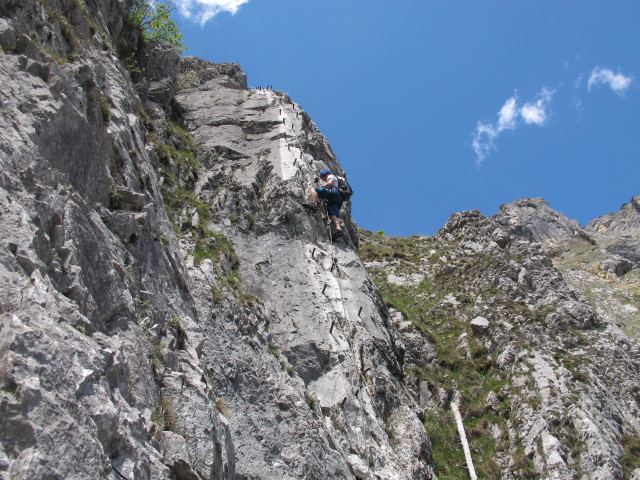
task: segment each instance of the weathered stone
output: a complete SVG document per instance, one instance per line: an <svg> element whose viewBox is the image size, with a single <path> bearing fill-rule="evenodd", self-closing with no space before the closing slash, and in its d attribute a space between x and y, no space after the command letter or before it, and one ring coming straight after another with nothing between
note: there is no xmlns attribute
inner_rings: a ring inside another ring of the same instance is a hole
<svg viewBox="0 0 640 480"><path fill-rule="evenodd" d="M16 36L15 31L8 19L0 17L0 46L4 52L11 52L15 49L16 43Z"/></svg>
<svg viewBox="0 0 640 480"><path fill-rule="evenodd" d="M81 45L74 45L42 1L26 0L0 4L0 80L3 86L0 120L0 370L0 478L291 479L434 479L434 465L421 407L447 409L454 392L433 381L413 378L408 372L435 366L440 360L436 342L397 311L388 310L357 252L358 230L351 220L349 201L343 208L344 237L332 243L322 213L308 213L299 205L321 167L345 174L329 145L308 116L286 94L248 91L246 76L237 64L214 64L191 57L180 59L169 45L147 45L138 52L142 69L137 93L126 70L113 53L138 48L140 32L123 20L128 1L56 2L56 14L67 18ZM576 455L583 470L601 478L621 478L619 432L638 432L637 347L568 287L543 250L473 211L454 215L436 237L415 239L456 245L438 260L432 244L421 257L419 272L392 272L390 279L406 287L461 274L462 263L476 255L489 260L464 289L426 298L444 318L468 324L483 340L456 331L463 359L492 370L494 361L515 378L505 388L486 397L499 413L503 397L511 401L509 451L498 452L504 475L511 475L510 451L521 449L534 460L536 471L569 479L578 474L574 463L565 461L572 431L585 445ZM603 247L608 257L597 258L599 271L624 274L625 264L607 265L614 252L636 266L635 198L624 213L594 224L594 239L613 231L618 237ZM168 132L168 110L196 139L199 167L161 164L156 143L179 143L183 132ZM544 237L558 239L574 224L556 218L523 223L540 227ZM489 292L503 295L518 306L516 319L507 302L496 305ZM491 431L497 443L503 433L495 424ZM377 262L391 271L396 259ZM430 263L441 261L437 276Z"/></svg>
<svg viewBox="0 0 640 480"><path fill-rule="evenodd" d="M539 242L555 240L565 237L572 237L584 235L580 225L575 220L571 220L552 208L540 197L531 199L520 199L500 207L500 211L492 217L500 224L511 228L518 233L525 236L530 240Z"/></svg>
<svg viewBox="0 0 640 480"><path fill-rule="evenodd" d="M482 317L477 317L472 319L470 323L471 327L473 331L476 335L481 335L485 333L489 329L490 323L486 318Z"/></svg>
<svg viewBox="0 0 640 480"><path fill-rule="evenodd" d="M141 53L139 62L142 73L142 80L140 84L140 89L142 97L158 104L167 109L177 90L177 77L179 56L174 47L165 43L150 43L145 46Z"/></svg>

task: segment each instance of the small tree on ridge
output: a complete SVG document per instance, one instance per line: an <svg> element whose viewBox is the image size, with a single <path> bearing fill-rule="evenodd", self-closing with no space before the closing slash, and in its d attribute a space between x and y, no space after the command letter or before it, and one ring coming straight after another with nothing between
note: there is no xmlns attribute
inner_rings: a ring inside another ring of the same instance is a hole
<svg viewBox="0 0 640 480"><path fill-rule="evenodd" d="M171 13L175 10L174 4L169 0L134 0L133 4L126 14L130 22L141 30L143 37L146 41L162 41L167 42L174 46L179 53L183 53L187 49L182 39L183 35L179 30L178 27L171 17Z"/></svg>

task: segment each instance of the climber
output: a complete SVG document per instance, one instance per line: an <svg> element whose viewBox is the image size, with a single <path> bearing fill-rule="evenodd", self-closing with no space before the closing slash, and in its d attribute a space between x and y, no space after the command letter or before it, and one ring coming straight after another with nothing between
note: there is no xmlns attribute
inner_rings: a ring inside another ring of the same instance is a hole
<svg viewBox="0 0 640 480"><path fill-rule="evenodd" d="M343 202L342 197L338 189L338 179L329 170L325 169L319 173L320 179L320 186L312 188L309 190L310 202L303 203L304 206L314 211L318 211L318 203L320 198L328 201L328 212L329 218L335 230L332 236L334 239L342 236L342 232L339 212Z"/></svg>

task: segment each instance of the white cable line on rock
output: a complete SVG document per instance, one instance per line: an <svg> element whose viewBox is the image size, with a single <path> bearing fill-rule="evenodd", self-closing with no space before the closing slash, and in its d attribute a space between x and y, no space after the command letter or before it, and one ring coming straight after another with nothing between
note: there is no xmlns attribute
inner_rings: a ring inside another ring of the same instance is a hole
<svg viewBox="0 0 640 480"><path fill-rule="evenodd" d="M289 114L283 101L281 97L278 96L278 99L283 110L290 122L294 133L292 136L297 146L300 151L301 156L301 160L304 160L310 170L313 171L312 167L310 166L304 158L304 155L302 147L295 133L295 130L293 126L294 124L293 120Z"/></svg>
<svg viewBox="0 0 640 480"><path fill-rule="evenodd" d="M335 266L336 270L336 278L337 278L341 302L346 322L350 324L350 320L346 306L344 302L344 296L337 259L337 254L335 245L331 237L330 223L327 227L328 235L328 239L331 246L332 258L332 264L331 271ZM312 166L307 162L301 145L298 139L298 136L295 132L294 123L282 99L279 95L278 97L284 113L291 123L293 132L292 136L295 143L300 151L301 159L307 167L307 168L313 176L315 173ZM325 209L324 213L326 218L330 218L325 204Z"/></svg>
<svg viewBox="0 0 640 480"><path fill-rule="evenodd" d="M327 226L329 244L331 245L331 252L332 262L331 271L336 267L336 276L339 289L339 293L346 324L350 324L351 323L345 303L343 290L337 258L337 249L331 237L331 229L330 222ZM292 130L293 130L292 137L300 152L301 158L311 175L315 174L313 168L304 156L304 153L295 131L293 119L289 114L281 96L276 95L284 113L290 122ZM350 345L349 334L344 332L344 327L341 326L342 329L348 344ZM324 205L324 215L328 220L329 217L326 205ZM303 186L303 192L307 192L305 186ZM354 357L357 366L358 363L357 358Z"/></svg>
<svg viewBox="0 0 640 480"><path fill-rule="evenodd" d="M331 224L327 223L327 234L329 243L331 247L331 272L335 266L336 271L335 275L338 284L340 300L344 314L345 326L341 325L340 327L350 348L354 362L354 366L357 370L363 386L366 383L362 372L362 367L356 354L353 350L349 332L344 331L346 326L352 324L345 303L344 294L337 257L337 249L331 237ZM301 159L307 167L308 172L311 176L315 176L315 171L312 166L304 156L304 152L296 134L293 120L288 111L281 97L277 96L283 111L286 116L291 123L293 141L294 141L300 151ZM329 219L327 203L322 201L323 209L323 213L326 219ZM365 414L364 419L367 424L370 431L373 430L369 419ZM356 399L362 403L362 400L357 397L362 387L360 387L355 395ZM303 181L303 193L306 194L306 186Z"/></svg>
<svg viewBox="0 0 640 480"><path fill-rule="evenodd" d="M327 225L328 239L331 246L331 255L332 259L331 272L335 266L336 270L336 278L337 278L340 295L341 302L346 322L350 323L348 312L345 305L341 279L340 278L340 273L338 264L337 257L336 247L332 240L331 235L331 228L330 223ZM323 206L325 216L329 219L328 211L325 203ZM344 329L341 325L341 327L344 332Z"/></svg>

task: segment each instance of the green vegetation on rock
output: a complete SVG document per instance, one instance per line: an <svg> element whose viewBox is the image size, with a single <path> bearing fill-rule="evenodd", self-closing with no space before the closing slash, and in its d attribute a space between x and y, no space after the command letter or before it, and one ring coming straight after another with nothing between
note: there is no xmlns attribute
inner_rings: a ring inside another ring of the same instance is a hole
<svg viewBox="0 0 640 480"><path fill-rule="evenodd" d="M484 269L495 268L496 259L479 254L460 259L456 269L452 268L450 260L455 254L455 245L445 246L439 244L432 238L422 237L396 238L361 231L361 257L371 265L370 271L387 307L396 308L437 351L437 358L427 365L408 367L407 372L410 376L428 383L430 390L444 389L449 396L455 391L462 397L461 410L472 450L483 453L474 461L480 478L499 478L501 469L494 460L497 452L507 453L506 425L510 415L510 404L503 390L509 379L504 371L496 366L494 358L473 335L469 327L469 318L477 296L464 287L471 276L475 276ZM468 472L464 467L464 456L460 446L455 423L448 406L432 406L425 414L425 426L431 438L436 472L440 478L455 479L468 478ZM389 281L389 274L410 279L412 275L419 275L423 279L404 285ZM513 308L512 299L496 296L500 304ZM493 391L499 400L494 404L487 404L487 396ZM492 425L501 434L497 441L491 433ZM421 268L426 263L431 265L431 272ZM461 337L468 346L461 349ZM383 267L376 266L385 262L389 264ZM493 288L492 295L499 293ZM533 316L536 312L526 312Z"/></svg>
<svg viewBox="0 0 640 480"><path fill-rule="evenodd" d="M167 42L174 46L179 53L183 52L187 49L182 39L184 35L179 31L178 27L171 17L171 13L175 10L175 6L170 0L166 1L154 0L133 0L133 3L127 13L127 18L131 24L139 28L142 32L144 39L148 41L160 41Z"/></svg>

